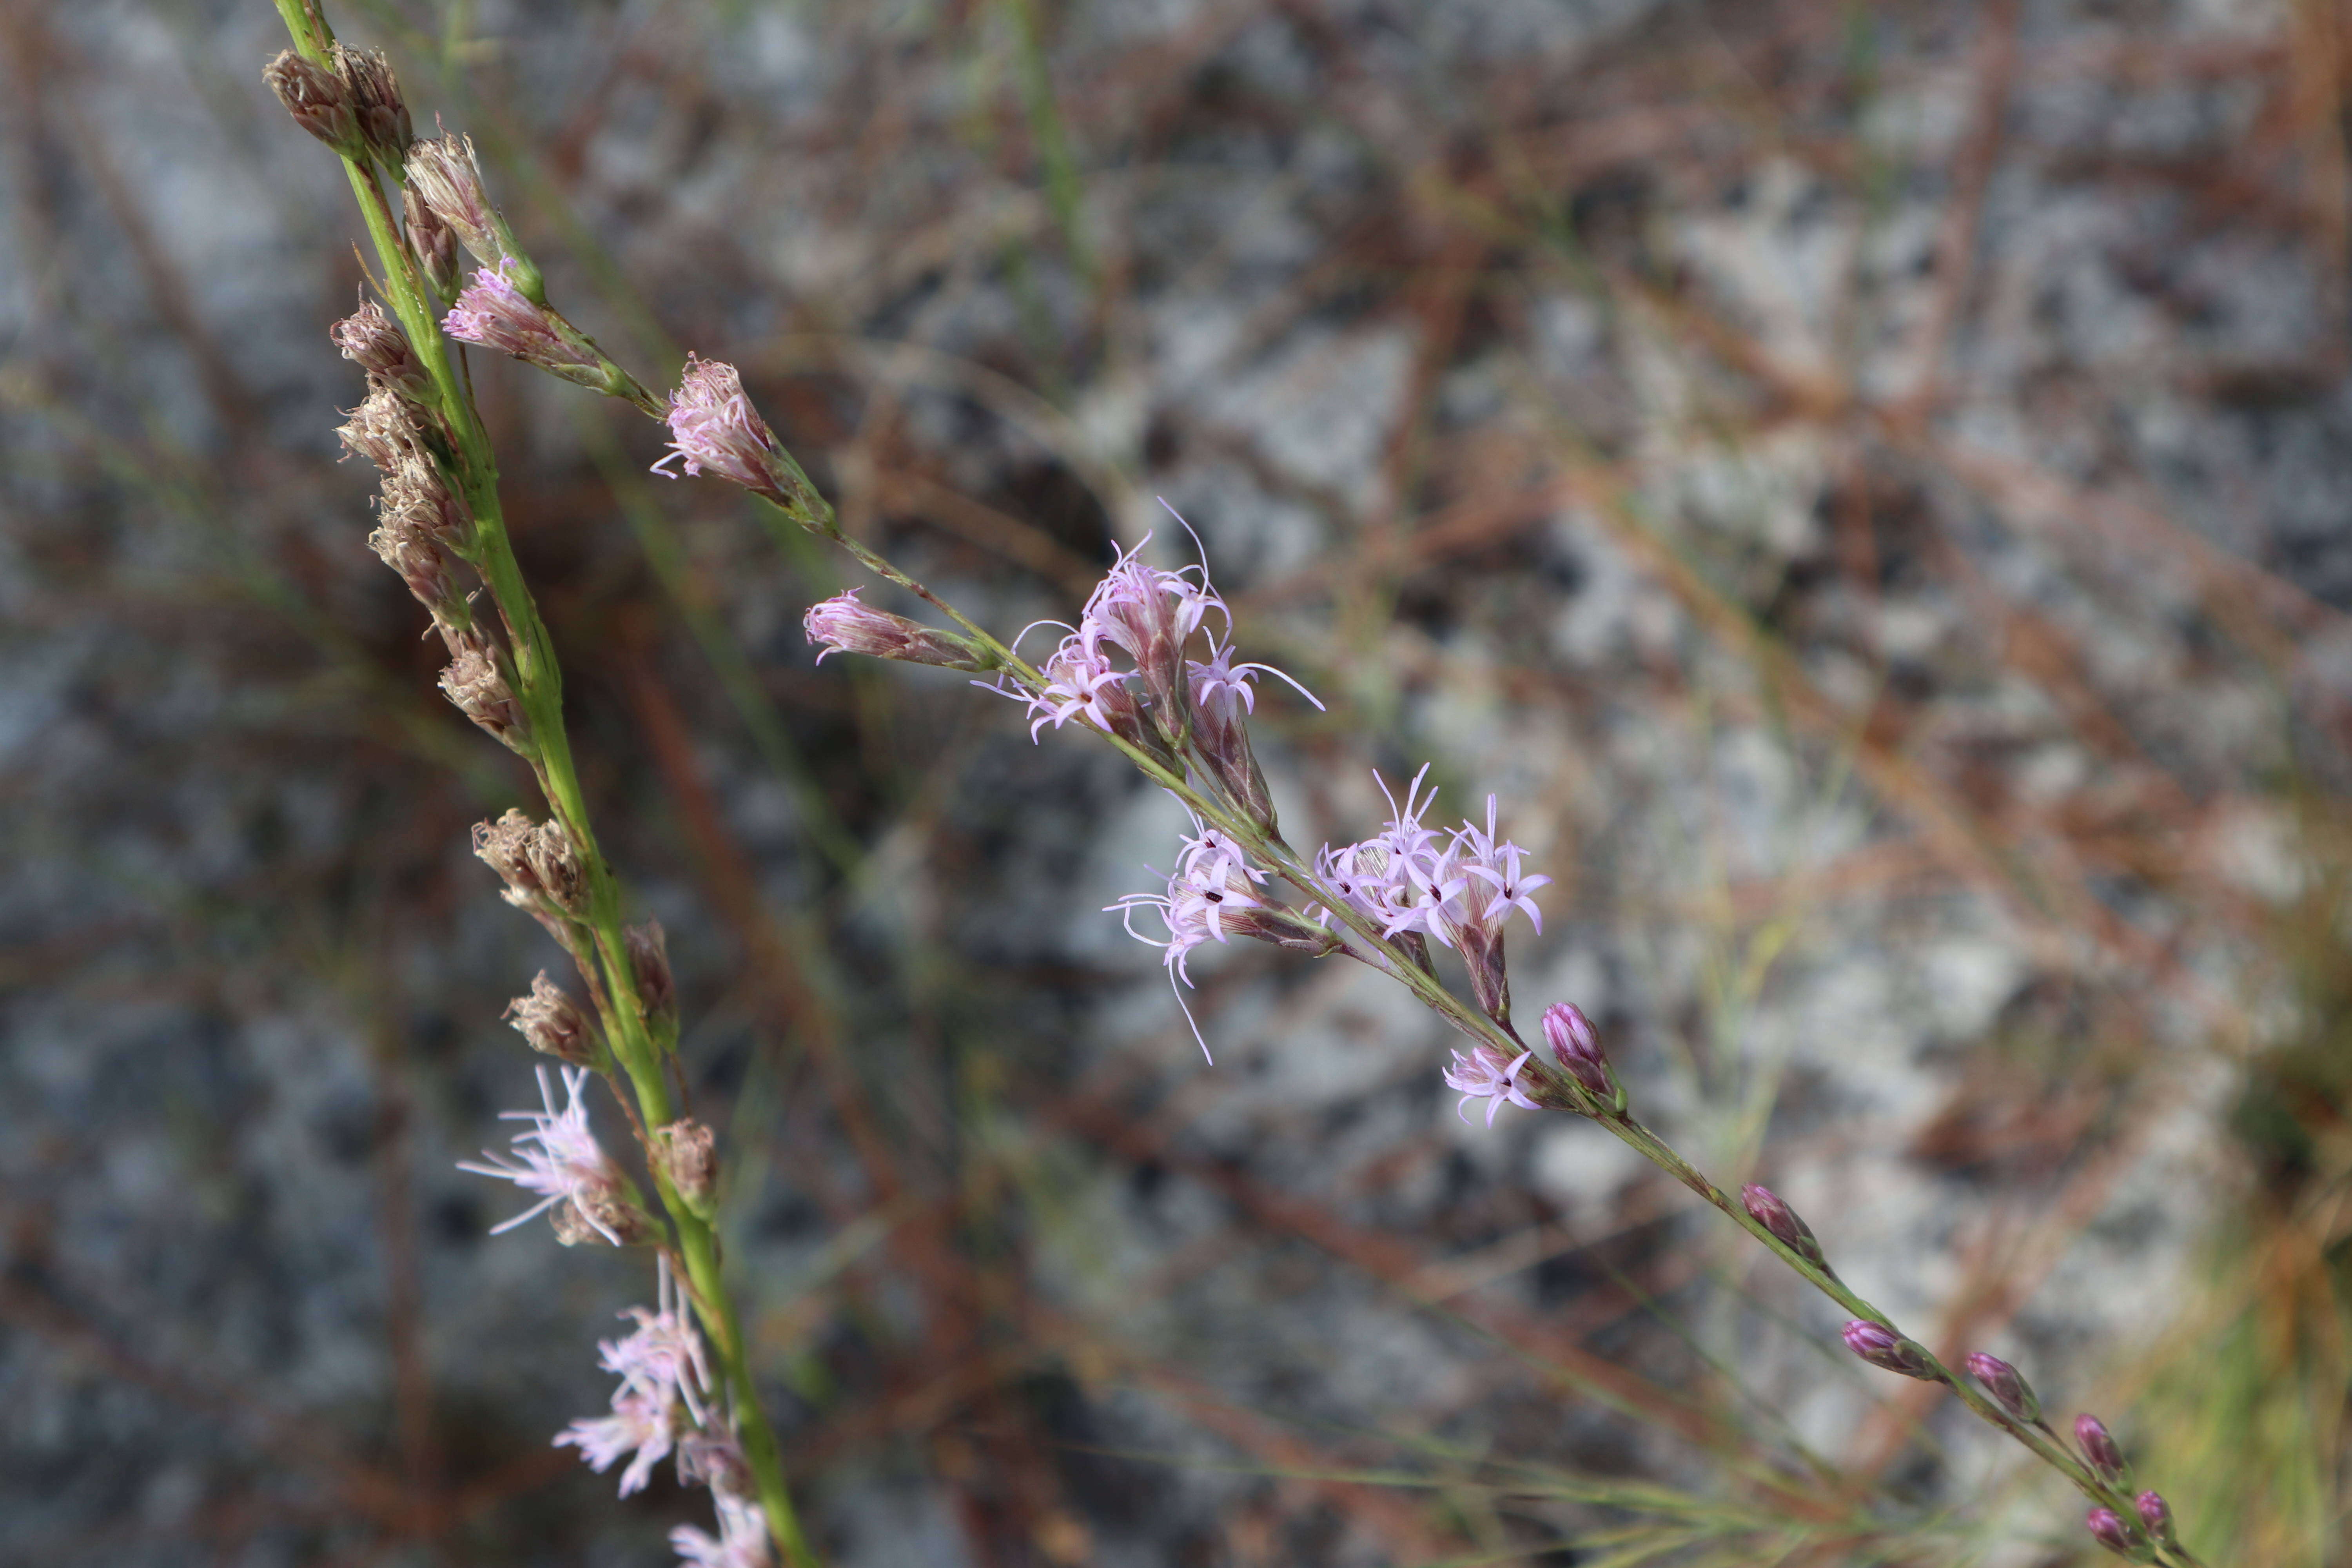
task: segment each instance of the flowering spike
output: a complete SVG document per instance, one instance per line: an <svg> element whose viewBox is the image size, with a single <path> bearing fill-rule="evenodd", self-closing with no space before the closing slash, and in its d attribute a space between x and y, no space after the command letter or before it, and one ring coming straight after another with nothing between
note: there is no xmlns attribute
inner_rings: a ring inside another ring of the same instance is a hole
<svg viewBox="0 0 2352 1568"><path fill-rule="evenodd" d="M908 618L870 608L858 601L856 588L813 605L803 616L803 629L809 642L821 646L817 662L831 653L846 652L889 659L973 671L994 668L994 662L978 644L961 635L929 627Z"/></svg>
<svg viewBox="0 0 2352 1568"><path fill-rule="evenodd" d="M2086 1413L2077 1416L2074 1428L2078 1446L2086 1462L2101 1479L2111 1486L2127 1489L2130 1483L2130 1468L2109 1431L2098 1418Z"/></svg>
<svg viewBox="0 0 2352 1568"><path fill-rule="evenodd" d="M2012 1419L2028 1426L2039 1421L2042 1410L2035 1393L2012 1364L1979 1351L1966 1357L1966 1367L1997 1405Z"/></svg>
<svg viewBox="0 0 2352 1568"><path fill-rule="evenodd" d="M1742 1187L1742 1201L1747 1213L1772 1235L1816 1268L1827 1268L1826 1259L1814 1234L1800 1215L1780 1196L1762 1184L1749 1184Z"/></svg>
<svg viewBox="0 0 2352 1568"><path fill-rule="evenodd" d="M1869 1321L1849 1321L1841 1334L1852 1352L1875 1367L1925 1381L1940 1381L1922 1347L1883 1325Z"/></svg>

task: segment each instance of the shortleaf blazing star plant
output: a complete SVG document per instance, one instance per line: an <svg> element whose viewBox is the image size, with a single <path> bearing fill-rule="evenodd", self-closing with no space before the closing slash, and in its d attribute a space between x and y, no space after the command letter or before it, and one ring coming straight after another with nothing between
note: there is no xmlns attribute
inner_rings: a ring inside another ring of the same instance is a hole
<svg viewBox="0 0 2352 1568"><path fill-rule="evenodd" d="M684 1561L710 1568L817 1562L795 1514L774 1435L755 1397L745 1338L725 1287L714 1216L718 1161L710 1130L683 1113L671 1082L679 1029L669 961L659 925L625 923L625 886L600 852L562 721L561 666L503 524L495 458L461 367L465 345L495 350L638 407L667 424L669 445L656 471L726 479L938 612L950 626L927 626L841 595L807 611L804 630L819 649L959 669L1025 708L1033 740L1075 726L1112 746L1191 814L1165 886L1112 904L1131 933L1159 948L1180 998L1201 944L1249 939L1312 958L1344 957L1389 975L1465 1038L1442 1073L1465 1119L1480 1107L1489 1126L1506 1107L1580 1116L1667 1172L1849 1313L1843 1342L1873 1367L1940 1385L2062 1475L2088 1500L2091 1536L2127 1561L2197 1568L2158 1493L2140 1490L2107 1428L2085 1414L2063 1441L2016 1367L1977 1352L1961 1377L1842 1282L1806 1222L1762 1185L1727 1194L1635 1118L1593 1023L1570 1001L1549 1003L1530 1040L1514 1019L1505 930L1515 915L1540 931L1543 876L1528 870L1491 795L1481 819L1438 826L1423 769L1370 837L1304 854L1286 841L1249 735L1260 677L1290 677L1237 656L1233 616L1202 564L1167 571L1122 552L1053 651L1036 666L838 527L832 509L749 400L734 366L689 355L677 390L659 399L548 303L542 276L489 199L471 144L458 135L420 140L387 62L337 43L313 0L277 0L294 43L265 74L299 124L340 154L373 243L383 308L368 302L333 329L334 342L365 372L367 393L340 436L382 474L373 547L424 605L449 656L441 688L458 710L528 763L547 807L543 821L515 810L477 830L474 848L504 881L504 898L539 921L572 959L585 1005L541 973L509 1015L531 1048L557 1059L510 1150L461 1168L513 1183L534 1202L494 1228L502 1233L544 1213L562 1242L645 1249L654 1264L656 1306L628 1309L635 1331L601 1345L602 1365L620 1380L608 1415L577 1420L553 1439L635 1492L664 1460L712 1496L718 1533L683 1526L672 1537ZM591 1129L588 1096L601 1079L637 1142L651 1196ZM1439 949L1465 972L1466 1002L1441 978Z"/></svg>

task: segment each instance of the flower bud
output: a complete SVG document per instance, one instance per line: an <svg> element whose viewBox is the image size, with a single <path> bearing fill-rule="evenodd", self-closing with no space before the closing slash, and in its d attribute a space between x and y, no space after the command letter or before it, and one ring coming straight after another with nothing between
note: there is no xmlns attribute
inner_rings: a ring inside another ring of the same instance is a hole
<svg viewBox="0 0 2352 1568"><path fill-rule="evenodd" d="M2131 1526L2113 1510L2098 1506L2088 1511L2085 1521L2089 1532L2099 1543L2114 1552L2133 1560L2144 1560L2145 1555Z"/></svg>
<svg viewBox="0 0 2352 1568"><path fill-rule="evenodd" d="M330 333L344 358L359 364L373 380L381 382L406 399L419 402L432 395L432 383L400 331L379 306L364 300L353 314L337 322Z"/></svg>
<svg viewBox="0 0 2352 1568"><path fill-rule="evenodd" d="M1543 1032L1558 1064L1586 1091L1607 1107L1622 1112L1626 1103L1626 1095L1609 1067L1596 1030L1588 1016L1571 1003L1558 1003L1547 1008L1542 1020Z"/></svg>
<svg viewBox="0 0 2352 1568"><path fill-rule="evenodd" d="M404 227L409 249L425 279L437 298L448 301L458 292L460 272L457 237L453 230L422 201L412 185L402 192Z"/></svg>
<svg viewBox="0 0 2352 1568"><path fill-rule="evenodd" d="M2141 1491L2135 1500L2137 1511L2150 1535L2158 1541L2168 1542L2173 1539L2174 1531L2172 1515L2166 1500L2153 1489Z"/></svg>
<svg viewBox="0 0 2352 1568"><path fill-rule="evenodd" d="M350 86L336 73L289 50L283 51L265 68L265 80L296 121L309 133L347 156L360 156L363 151Z"/></svg>
<svg viewBox="0 0 2352 1568"><path fill-rule="evenodd" d="M2078 1415L2074 1424L2076 1440L2084 1459L2099 1479L2111 1486L2127 1489L2130 1477L2129 1468L2108 1429L2095 1416L2085 1414Z"/></svg>
<svg viewBox="0 0 2352 1568"><path fill-rule="evenodd" d="M1881 1324L1858 1320L1849 1321L1843 1331L1843 1337L1849 1349L1863 1360L1884 1370L1926 1381L1940 1381L1932 1368L1922 1347Z"/></svg>
<svg viewBox="0 0 2352 1568"><path fill-rule="evenodd" d="M2037 1395L2013 1365L1988 1353L1972 1352L1966 1359L1966 1367L1992 1400L2008 1415L2018 1423L2030 1425L2039 1420L2041 1410Z"/></svg>
<svg viewBox="0 0 2352 1568"><path fill-rule="evenodd" d="M694 1213L708 1219L713 1210L718 1175L714 1134L708 1126L688 1117L655 1130L651 1163Z"/></svg>
<svg viewBox="0 0 2352 1568"><path fill-rule="evenodd" d="M672 1012L676 1005L674 975L667 952L665 931L658 921L649 921L641 925L626 927L625 936L641 1004L649 1017Z"/></svg>
<svg viewBox="0 0 2352 1568"><path fill-rule="evenodd" d="M585 1016L565 991L550 981L544 970L537 974L529 995L513 999L504 1014L534 1050L553 1056L574 1066L589 1066L594 1058L594 1042Z"/></svg>
<svg viewBox="0 0 2352 1568"><path fill-rule="evenodd" d="M910 619L866 606L856 599L859 590L854 589L813 605L803 616L803 631L810 643L821 645L817 661L836 651L970 671L993 668L978 645L960 634L934 629Z"/></svg>
<svg viewBox="0 0 2352 1568"><path fill-rule="evenodd" d="M333 51L337 71L347 86L359 135L370 152L391 170L399 171L414 138L411 116L387 58L380 51L354 51L338 43Z"/></svg>
<svg viewBox="0 0 2352 1568"><path fill-rule="evenodd" d="M1748 1215L1782 1243L1816 1268L1827 1268L1823 1252L1810 1227L1781 1198L1761 1184L1750 1184L1742 1187L1742 1202Z"/></svg>

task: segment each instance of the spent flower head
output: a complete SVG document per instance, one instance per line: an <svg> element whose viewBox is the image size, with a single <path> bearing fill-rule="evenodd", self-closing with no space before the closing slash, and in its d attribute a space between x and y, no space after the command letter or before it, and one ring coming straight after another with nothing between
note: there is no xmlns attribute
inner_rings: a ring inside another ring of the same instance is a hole
<svg viewBox="0 0 2352 1568"><path fill-rule="evenodd" d="M303 130L346 156L359 157L364 151L350 86L340 74L289 49L280 52L264 68L265 81Z"/></svg>

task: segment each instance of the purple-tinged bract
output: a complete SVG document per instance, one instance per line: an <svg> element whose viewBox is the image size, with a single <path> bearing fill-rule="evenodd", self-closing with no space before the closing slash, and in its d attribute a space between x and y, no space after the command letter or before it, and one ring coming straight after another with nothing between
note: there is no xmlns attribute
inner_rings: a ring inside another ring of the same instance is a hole
<svg viewBox="0 0 2352 1568"><path fill-rule="evenodd" d="M2130 1525L2114 1510L2097 1506L2089 1510L2085 1520L2086 1527L2095 1540L2113 1552L2130 1558L2140 1556L2139 1544Z"/></svg>
<svg viewBox="0 0 2352 1568"><path fill-rule="evenodd" d="M1938 1380L1921 1346L1878 1323L1857 1320L1847 1322L1841 1333L1848 1348L1861 1359L1882 1369L1926 1381Z"/></svg>
<svg viewBox="0 0 2352 1568"><path fill-rule="evenodd" d="M1966 1367L1997 1405L2012 1419L2028 1425L2039 1420L2041 1410L2037 1394L2012 1364L1980 1351L1966 1357Z"/></svg>

